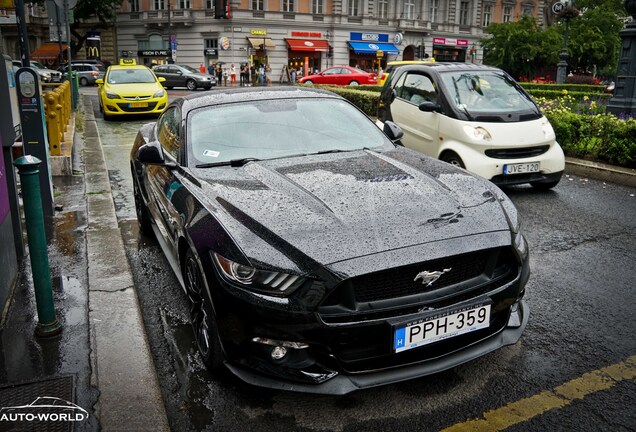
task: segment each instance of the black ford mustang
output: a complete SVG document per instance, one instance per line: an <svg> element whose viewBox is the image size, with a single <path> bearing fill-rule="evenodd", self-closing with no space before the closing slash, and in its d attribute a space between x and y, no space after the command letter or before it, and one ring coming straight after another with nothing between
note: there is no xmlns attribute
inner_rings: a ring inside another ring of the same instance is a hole
<svg viewBox="0 0 636 432"><path fill-rule="evenodd" d="M528 320L528 309L522 299L529 274L528 251L513 204L496 186L459 168L399 146L400 128L387 121L384 134L370 119L343 98L322 90L279 87L263 89L232 89L186 97L173 102L156 122L141 127L130 156L138 218L142 232L155 234L191 302L191 318L200 352L209 368L225 366L244 381L257 385L297 391L337 394L418 377L450 368L517 341Z"/></svg>

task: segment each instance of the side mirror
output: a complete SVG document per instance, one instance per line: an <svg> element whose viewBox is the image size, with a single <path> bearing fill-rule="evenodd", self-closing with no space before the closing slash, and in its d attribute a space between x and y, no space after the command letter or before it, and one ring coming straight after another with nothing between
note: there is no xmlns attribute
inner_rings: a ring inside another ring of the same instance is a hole
<svg viewBox="0 0 636 432"><path fill-rule="evenodd" d="M103 79L99 78L101 79L98 79L94 82L98 85L103 85L104 82Z"/></svg>
<svg viewBox="0 0 636 432"><path fill-rule="evenodd" d="M428 101L426 101L421 103L418 107L419 110L425 112L442 112L440 105L434 102Z"/></svg>
<svg viewBox="0 0 636 432"><path fill-rule="evenodd" d="M166 81L167 80L163 77L158 77L158 82L162 83Z"/></svg>
<svg viewBox="0 0 636 432"><path fill-rule="evenodd" d="M161 146L158 141L153 141L143 145L137 150L136 159L140 162L145 164L160 165L164 165L170 167L175 165L171 163L166 163L163 153L163 150Z"/></svg>
<svg viewBox="0 0 636 432"><path fill-rule="evenodd" d="M395 123L391 121L384 122L383 131L389 138L393 142L397 144L402 145L400 143L396 143L403 137L404 133L403 130Z"/></svg>

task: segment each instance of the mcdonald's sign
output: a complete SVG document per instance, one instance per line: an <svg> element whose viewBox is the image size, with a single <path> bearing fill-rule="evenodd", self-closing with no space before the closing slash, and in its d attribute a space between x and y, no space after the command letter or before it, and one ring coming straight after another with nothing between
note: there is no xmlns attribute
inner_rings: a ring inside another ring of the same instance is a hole
<svg viewBox="0 0 636 432"><path fill-rule="evenodd" d="M100 37L90 37L86 39L86 58L93 60L101 60L101 54L100 50L101 46L101 42Z"/></svg>

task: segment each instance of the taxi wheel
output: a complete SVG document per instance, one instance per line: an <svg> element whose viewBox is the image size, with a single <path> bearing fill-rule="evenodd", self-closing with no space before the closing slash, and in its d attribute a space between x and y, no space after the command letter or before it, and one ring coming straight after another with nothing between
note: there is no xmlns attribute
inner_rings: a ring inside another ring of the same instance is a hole
<svg viewBox="0 0 636 432"><path fill-rule="evenodd" d="M196 83L195 81L190 79L191 80L186 81L186 85L187 89L191 91L196 89Z"/></svg>
<svg viewBox="0 0 636 432"><path fill-rule="evenodd" d="M462 168L466 168L462 160L456 153L449 151L441 155L440 159L443 161L455 166Z"/></svg>

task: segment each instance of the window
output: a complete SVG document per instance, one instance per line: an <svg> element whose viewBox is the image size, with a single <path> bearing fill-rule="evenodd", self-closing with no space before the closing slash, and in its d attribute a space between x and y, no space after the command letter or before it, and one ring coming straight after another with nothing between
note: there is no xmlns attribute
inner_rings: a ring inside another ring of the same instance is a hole
<svg viewBox="0 0 636 432"><path fill-rule="evenodd" d="M461 1L460 5L459 22L460 25L466 26L470 24L470 2L468 1Z"/></svg>
<svg viewBox="0 0 636 432"><path fill-rule="evenodd" d="M179 0L179 2L178 4L180 9L191 9L191 0Z"/></svg>
<svg viewBox="0 0 636 432"><path fill-rule="evenodd" d="M483 26L486 27L491 23L492 19L492 11L493 5L489 3L488 4L484 4L483 9Z"/></svg>
<svg viewBox="0 0 636 432"><path fill-rule="evenodd" d="M508 5L505 5L503 9L503 21L504 23L509 22L512 20L512 6Z"/></svg>
<svg viewBox="0 0 636 432"><path fill-rule="evenodd" d="M315 14L324 14L324 5L323 7L324 0L312 0L312 13Z"/></svg>
<svg viewBox="0 0 636 432"><path fill-rule="evenodd" d="M533 5L524 5L522 9L522 15L527 16L533 16L533 9L534 9Z"/></svg>
<svg viewBox="0 0 636 432"><path fill-rule="evenodd" d="M139 12L139 0L129 0L130 12Z"/></svg>
<svg viewBox="0 0 636 432"><path fill-rule="evenodd" d="M439 18L438 14L439 12L439 0L431 0L430 3L430 21L433 22L437 22Z"/></svg>
<svg viewBox="0 0 636 432"><path fill-rule="evenodd" d="M209 9L214 9L214 0L206 0L206 8Z"/></svg>
<svg viewBox="0 0 636 432"><path fill-rule="evenodd" d="M378 13L378 18L388 18L388 0L378 0L378 9L377 7Z"/></svg>
<svg viewBox="0 0 636 432"><path fill-rule="evenodd" d="M205 48L209 48L218 49L218 38L213 38L215 39L205 39Z"/></svg>
<svg viewBox="0 0 636 432"><path fill-rule="evenodd" d="M404 5L403 18L408 19L414 19L414 14L415 6L414 1L416 0L405 0Z"/></svg>
<svg viewBox="0 0 636 432"><path fill-rule="evenodd" d="M282 0L282 6L281 8L282 12L293 12L295 11L295 7L294 6L295 0Z"/></svg>
<svg viewBox="0 0 636 432"><path fill-rule="evenodd" d="M264 0L252 0L251 5L252 3L252 10L260 11L264 11Z"/></svg>
<svg viewBox="0 0 636 432"><path fill-rule="evenodd" d="M160 118L157 123L157 133L158 139L165 152L172 156L175 160L179 160L179 155L181 147L180 126L180 113L177 107L166 111Z"/></svg>
<svg viewBox="0 0 636 432"><path fill-rule="evenodd" d="M359 14L359 5L360 1L358 0L349 0L349 4L348 13L351 16L358 16Z"/></svg>
<svg viewBox="0 0 636 432"><path fill-rule="evenodd" d="M416 73L408 73L401 77L395 88L395 89L399 98L411 103L419 106L422 102L438 102L438 95L434 84L428 76Z"/></svg>
<svg viewBox="0 0 636 432"><path fill-rule="evenodd" d="M165 4L164 0L154 0L153 3L153 9L156 10L161 10L165 9Z"/></svg>

